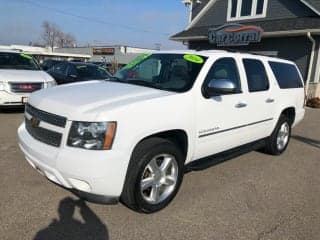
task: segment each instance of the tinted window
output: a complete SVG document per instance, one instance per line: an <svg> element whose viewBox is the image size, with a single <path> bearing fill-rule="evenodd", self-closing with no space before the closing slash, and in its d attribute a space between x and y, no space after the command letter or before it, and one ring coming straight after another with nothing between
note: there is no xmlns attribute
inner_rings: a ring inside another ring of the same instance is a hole
<svg viewBox="0 0 320 240"><path fill-rule="evenodd" d="M5 69L24 70L40 70L40 68L33 58L32 56L22 53L0 53L0 69Z"/></svg>
<svg viewBox="0 0 320 240"><path fill-rule="evenodd" d="M262 14L263 12L264 4L264 0L258 0L257 3L257 4L256 14Z"/></svg>
<svg viewBox="0 0 320 240"><path fill-rule="evenodd" d="M232 0L232 1L231 5L232 3L231 10L231 17L236 17L237 9L237 5L238 1L236 0Z"/></svg>
<svg viewBox="0 0 320 240"><path fill-rule="evenodd" d="M252 5L252 1L254 0L242 0L241 15L242 16L249 16L251 15Z"/></svg>
<svg viewBox="0 0 320 240"><path fill-rule="evenodd" d="M226 79L230 80L236 85L238 94L240 91L241 93L241 88L240 79L237 66L235 60L232 58L224 58L217 60L212 66L206 78L205 83L207 83L212 80L219 79L219 80Z"/></svg>
<svg viewBox="0 0 320 240"><path fill-rule="evenodd" d="M264 91L269 89L269 83L265 68L262 62L258 60L250 59L243 59L244 66L246 73L248 83L249 91L251 92Z"/></svg>
<svg viewBox="0 0 320 240"><path fill-rule="evenodd" d="M66 75L67 65L66 63L59 63L61 64L54 65L52 69L53 71L54 72L62 75Z"/></svg>
<svg viewBox="0 0 320 240"><path fill-rule="evenodd" d="M292 88L302 88L303 86L301 78L295 65L277 62L269 62L271 68L281 89Z"/></svg>
<svg viewBox="0 0 320 240"><path fill-rule="evenodd" d="M104 68L96 66L97 65L81 64L76 64L75 67L77 77L82 80L99 80L106 79L110 78L110 75Z"/></svg>

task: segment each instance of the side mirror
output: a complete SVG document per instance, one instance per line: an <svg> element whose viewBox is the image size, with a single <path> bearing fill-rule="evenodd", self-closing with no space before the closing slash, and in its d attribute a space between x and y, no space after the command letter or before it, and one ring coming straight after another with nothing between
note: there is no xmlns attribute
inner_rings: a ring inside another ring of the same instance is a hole
<svg viewBox="0 0 320 240"><path fill-rule="evenodd" d="M208 98L215 96L231 94L236 93L237 89L236 84L235 86L234 82L229 79L212 79L205 87L203 92L205 97Z"/></svg>

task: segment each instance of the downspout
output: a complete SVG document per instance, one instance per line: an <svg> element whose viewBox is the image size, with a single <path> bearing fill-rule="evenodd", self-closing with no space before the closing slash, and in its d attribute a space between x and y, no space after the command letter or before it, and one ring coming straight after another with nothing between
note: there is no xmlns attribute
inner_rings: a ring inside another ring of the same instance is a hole
<svg viewBox="0 0 320 240"><path fill-rule="evenodd" d="M192 21L192 16L193 4L193 0L190 2L189 11L189 23L193 22Z"/></svg>
<svg viewBox="0 0 320 240"><path fill-rule="evenodd" d="M309 68L308 73L305 89L306 93L306 95L308 95L309 85L309 84L311 81L312 72L314 59L315 53L316 42L314 38L312 36L310 32L308 32L307 35L308 39L311 41L312 45L312 50L310 58Z"/></svg>

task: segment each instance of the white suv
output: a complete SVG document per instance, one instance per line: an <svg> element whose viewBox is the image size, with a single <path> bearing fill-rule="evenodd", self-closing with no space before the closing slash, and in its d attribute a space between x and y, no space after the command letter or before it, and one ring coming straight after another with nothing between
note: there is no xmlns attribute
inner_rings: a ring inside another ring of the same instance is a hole
<svg viewBox="0 0 320 240"><path fill-rule="evenodd" d="M164 208L175 196L180 186L185 170L199 169L248 149L262 149L269 154L278 155L285 151L290 139L291 129L303 119L305 113L303 81L296 65L289 61L261 56L220 51L172 51L142 55L118 72L112 80L104 81L82 82L40 91L31 96L25 112L25 121L18 130L20 147L31 165L50 180L88 200L101 203L115 203L119 200L134 210L150 213Z"/></svg>
<svg viewBox="0 0 320 240"><path fill-rule="evenodd" d="M39 66L32 56L26 54L21 52L8 50L0 50L0 108L5 107L17 106L22 105L26 103L30 94L31 93L40 89L55 86L56 84L53 78L45 72L41 70Z"/></svg>

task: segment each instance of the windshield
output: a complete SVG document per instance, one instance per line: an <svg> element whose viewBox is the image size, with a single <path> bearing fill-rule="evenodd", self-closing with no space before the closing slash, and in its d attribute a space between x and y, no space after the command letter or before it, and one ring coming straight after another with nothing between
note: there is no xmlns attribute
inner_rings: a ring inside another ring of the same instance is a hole
<svg viewBox="0 0 320 240"><path fill-rule="evenodd" d="M192 54L145 54L138 57L115 74L115 79L112 81L116 81L139 85L165 90L179 92L184 92L190 90L200 71L207 59L207 57L200 56Z"/></svg>
<svg viewBox="0 0 320 240"><path fill-rule="evenodd" d="M97 66L93 65L89 65L83 64L84 65L77 64L76 67L77 76L81 79L85 80L90 79L94 79L98 80L105 79L109 79L111 75L109 74L107 70L106 70L102 67Z"/></svg>
<svg viewBox="0 0 320 240"><path fill-rule="evenodd" d="M5 69L24 70L40 70L40 68L32 56L26 54L20 53L0 53L0 69Z"/></svg>

